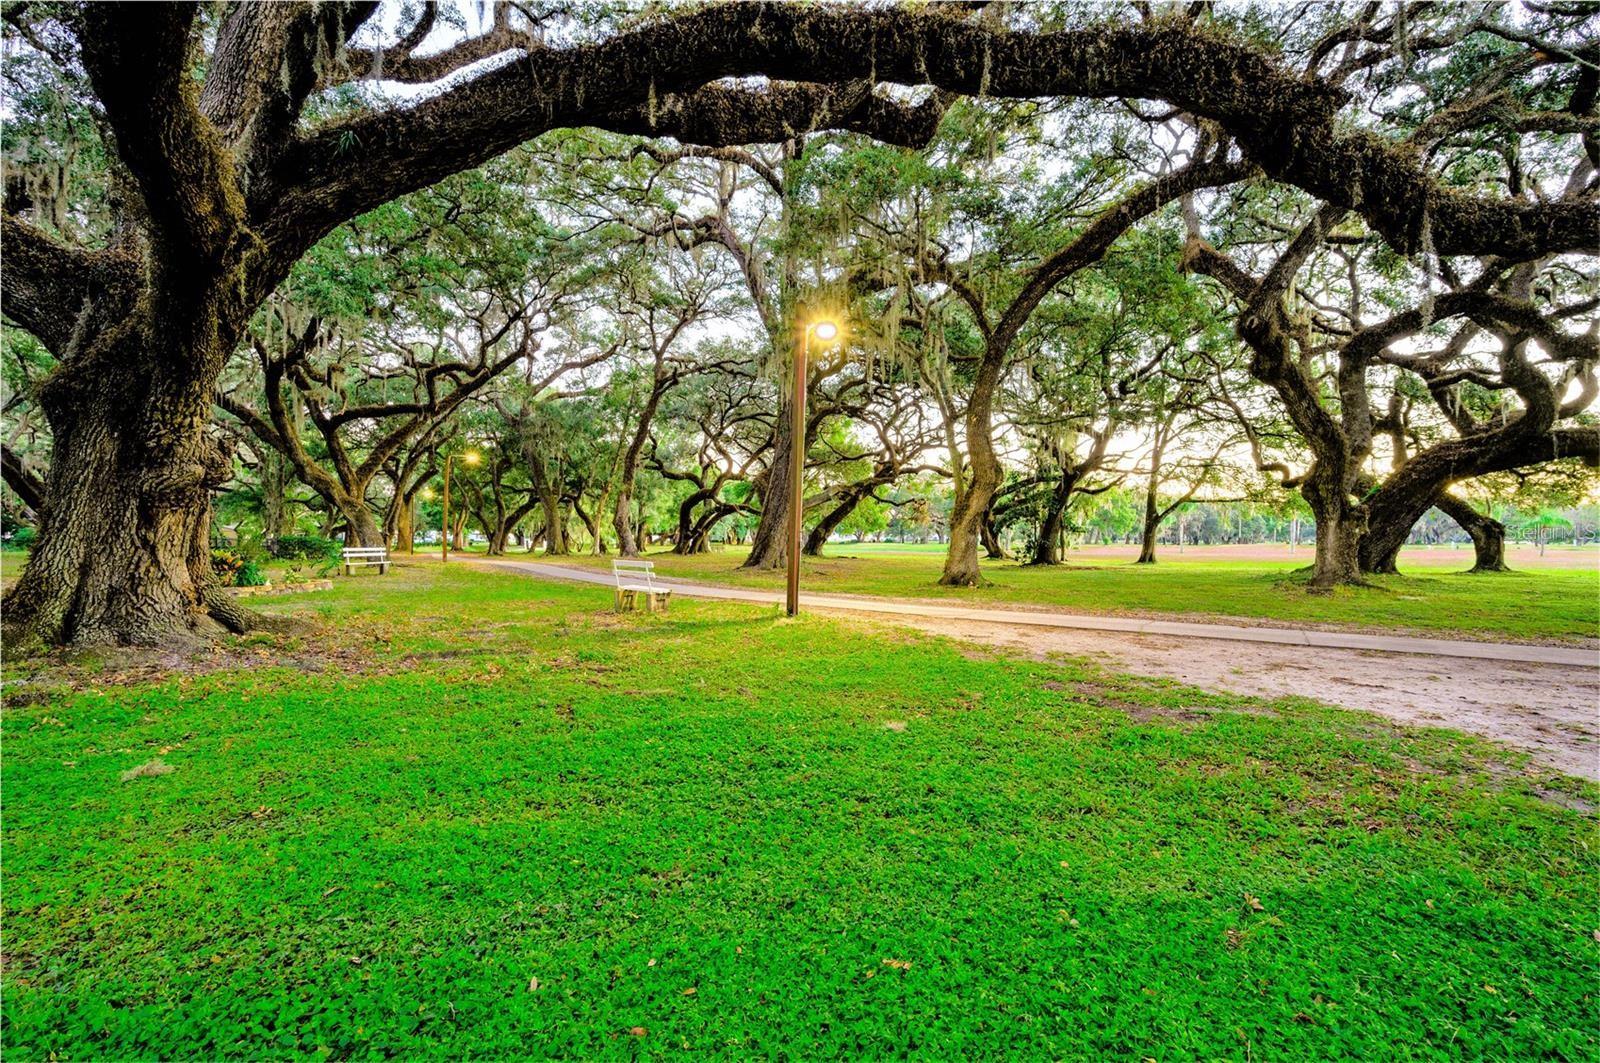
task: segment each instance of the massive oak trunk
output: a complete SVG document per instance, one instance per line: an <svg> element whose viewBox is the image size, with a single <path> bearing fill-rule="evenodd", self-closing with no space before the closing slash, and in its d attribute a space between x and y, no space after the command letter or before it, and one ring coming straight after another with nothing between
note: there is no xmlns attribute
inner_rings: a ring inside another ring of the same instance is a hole
<svg viewBox="0 0 1600 1063"><path fill-rule="evenodd" d="M1470 537L1474 546L1475 562L1471 572L1501 572L1510 571L1504 559L1505 526L1500 522L1475 510L1470 504L1442 489L1433 499L1433 505L1455 521ZM1405 539L1386 534L1382 539L1382 547L1385 552L1367 554L1372 539L1363 544L1364 560L1370 560L1369 571L1390 574L1397 573L1397 556Z"/></svg>
<svg viewBox="0 0 1600 1063"><path fill-rule="evenodd" d="M1472 535L1470 507L1459 506L1446 493L1450 484L1467 477L1529 466L1546 461L1577 458L1593 468L1600 464L1600 433L1587 426L1568 429L1547 427L1549 410L1545 418L1524 417L1525 425L1514 424L1508 429L1443 443L1411 458L1370 495L1366 504L1371 513L1370 528L1360 546L1360 563L1364 571L1392 571L1396 554L1422 516L1435 505L1456 519ZM1486 527L1481 532L1491 540L1496 532Z"/></svg>
<svg viewBox="0 0 1600 1063"><path fill-rule="evenodd" d="M1312 511L1316 522L1315 558L1310 588L1326 592L1338 584L1363 584L1360 561L1360 548L1367 531L1367 507L1351 503L1337 473L1330 473L1315 467L1301 488L1302 494Z"/></svg>
<svg viewBox="0 0 1600 1063"><path fill-rule="evenodd" d="M346 496L334 500L347 523L347 545L367 547L384 546L386 538L372 509L363 500Z"/></svg>
<svg viewBox="0 0 1600 1063"><path fill-rule="evenodd" d="M217 316L191 301L162 314L148 298L131 314L91 339L86 355L57 370L38 395L54 436L47 508L26 570L4 600L5 625L15 635L33 635L49 642L151 644L215 632L220 624L234 631L246 630L253 618L223 594L209 567L210 493L230 476L230 457L206 431L212 388L229 341L218 334Z"/></svg>
<svg viewBox="0 0 1600 1063"><path fill-rule="evenodd" d="M559 495L551 493L542 493L540 497L544 513L546 554L562 556L570 554L570 548L566 534L565 519L561 512Z"/></svg>
<svg viewBox="0 0 1600 1063"><path fill-rule="evenodd" d="M615 509L613 513L613 528L617 535L619 555L623 557L637 557L640 553L638 542L634 535L632 514L633 504L631 483L624 483L617 496Z"/></svg>

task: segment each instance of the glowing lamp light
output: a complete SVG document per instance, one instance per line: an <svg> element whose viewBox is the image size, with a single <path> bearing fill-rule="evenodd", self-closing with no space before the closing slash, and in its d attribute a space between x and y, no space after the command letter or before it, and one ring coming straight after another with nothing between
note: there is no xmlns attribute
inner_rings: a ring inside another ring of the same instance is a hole
<svg viewBox="0 0 1600 1063"><path fill-rule="evenodd" d="M817 337L822 340L827 341L834 339L838 334L838 327L834 322L825 320L818 323L814 326L814 332Z"/></svg>
<svg viewBox="0 0 1600 1063"><path fill-rule="evenodd" d="M474 450L468 450L463 455L463 460L470 465L477 465L481 459L479 453Z"/></svg>

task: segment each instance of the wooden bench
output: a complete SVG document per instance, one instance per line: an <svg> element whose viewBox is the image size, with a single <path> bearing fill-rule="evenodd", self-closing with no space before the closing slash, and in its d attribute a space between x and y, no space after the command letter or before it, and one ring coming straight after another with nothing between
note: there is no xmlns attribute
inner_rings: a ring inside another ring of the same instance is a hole
<svg viewBox="0 0 1600 1063"><path fill-rule="evenodd" d="M658 605L665 612L670 601L671 589L656 582L653 563L647 561L617 560L612 563L615 583L615 606L618 611L635 608L641 596L648 611L654 613Z"/></svg>
<svg viewBox="0 0 1600 1063"><path fill-rule="evenodd" d="M381 575L385 574L388 566L391 564L386 547L347 547L342 550L342 560L346 576L352 575L352 567L377 566Z"/></svg>

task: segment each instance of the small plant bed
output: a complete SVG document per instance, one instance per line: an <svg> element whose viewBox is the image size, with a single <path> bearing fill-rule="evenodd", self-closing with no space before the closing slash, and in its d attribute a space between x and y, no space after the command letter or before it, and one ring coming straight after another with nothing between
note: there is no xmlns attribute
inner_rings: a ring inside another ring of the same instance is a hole
<svg viewBox="0 0 1600 1063"><path fill-rule="evenodd" d="M227 588L228 592L237 597L281 596L316 591L331 590L334 585L332 579L312 579L300 581L275 584L270 582L256 586L243 586Z"/></svg>

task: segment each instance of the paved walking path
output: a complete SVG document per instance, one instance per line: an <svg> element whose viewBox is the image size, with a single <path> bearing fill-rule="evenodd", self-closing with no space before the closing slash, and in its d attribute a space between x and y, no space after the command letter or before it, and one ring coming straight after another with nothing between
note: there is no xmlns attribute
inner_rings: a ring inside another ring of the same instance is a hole
<svg viewBox="0 0 1600 1063"><path fill-rule="evenodd" d="M1019 609L990 609L898 599L801 594L801 608L972 622L1211 639L1336 649L1373 651L1592 668L1600 667L1600 650L1577 648L1381 635L1309 629L1249 626ZM566 565L476 557L459 559L475 565L509 569L542 578L614 586L611 572ZM778 592L702 584L680 579L656 577L678 595L766 604L781 604L784 596Z"/></svg>

